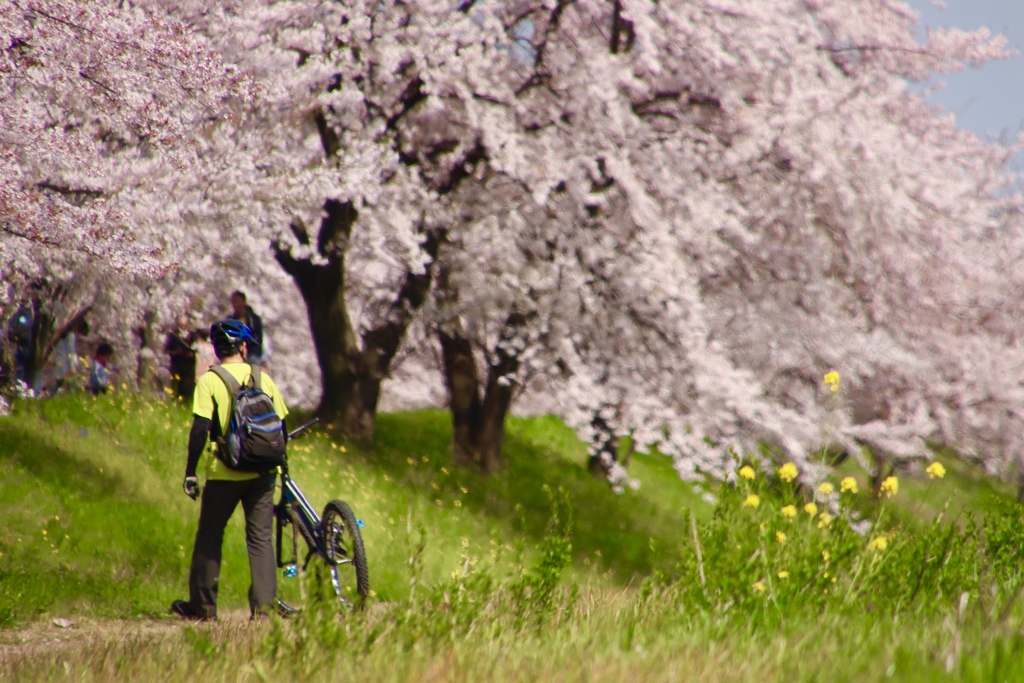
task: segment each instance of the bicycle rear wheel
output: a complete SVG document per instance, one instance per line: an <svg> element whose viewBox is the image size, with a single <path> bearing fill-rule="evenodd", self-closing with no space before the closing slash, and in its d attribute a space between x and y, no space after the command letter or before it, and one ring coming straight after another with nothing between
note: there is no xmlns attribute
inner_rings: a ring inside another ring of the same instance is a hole
<svg viewBox="0 0 1024 683"><path fill-rule="evenodd" d="M325 506L321 521L321 530L326 552L326 559L330 567L335 590L341 600L356 610L360 610L365 604L370 592L368 570L364 547L357 519L348 504L340 500L332 500Z"/></svg>

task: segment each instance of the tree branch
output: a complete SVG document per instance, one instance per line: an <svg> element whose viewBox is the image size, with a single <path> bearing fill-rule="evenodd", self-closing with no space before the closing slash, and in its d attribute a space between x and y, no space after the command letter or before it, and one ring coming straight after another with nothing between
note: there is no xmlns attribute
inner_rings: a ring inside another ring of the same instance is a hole
<svg viewBox="0 0 1024 683"><path fill-rule="evenodd" d="M423 272L415 273L411 269L407 271L401 288L389 306L383 323L372 329L366 331L362 336L364 353L367 357L367 369L372 368L380 378L387 373L411 321L413 312L419 309L425 302L433 280L434 270L440 246L447 238L447 230L443 229L426 230L426 238L422 246L424 251L430 259Z"/></svg>
<svg viewBox="0 0 1024 683"><path fill-rule="evenodd" d="M54 184L47 181L36 183L36 188L54 192L66 196L70 196L78 198L99 198L105 195L104 191L87 188L75 188Z"/></svg>

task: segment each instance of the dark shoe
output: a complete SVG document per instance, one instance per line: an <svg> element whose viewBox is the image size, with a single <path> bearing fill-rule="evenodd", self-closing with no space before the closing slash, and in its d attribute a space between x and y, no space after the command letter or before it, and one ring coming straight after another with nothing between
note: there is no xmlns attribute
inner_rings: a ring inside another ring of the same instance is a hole
<svg viewBox="0 0 1024 683"><path fill-rule="evenodd" d="M208 616L206 611L196 607L189 602L182 600L175 600L171 606L171 612L184 619L199 621L205 621L216 618Z"/></svg>
<svg viewBox="0 0 1024 683"><path fill-rule="evenodd" d="M301 610L288 605L288 604L278 599L276 602L277 611L280 617L285 619L292 618L298 615Z"/></svg>

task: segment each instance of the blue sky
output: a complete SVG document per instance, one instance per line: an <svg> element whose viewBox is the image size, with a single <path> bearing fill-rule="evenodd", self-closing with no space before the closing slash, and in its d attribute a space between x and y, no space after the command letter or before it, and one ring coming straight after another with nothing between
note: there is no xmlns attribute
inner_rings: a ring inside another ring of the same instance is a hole
<svg viewBox="0 0 1024 683"><path fill-rule="evenodd" d="M992 62L980 68L942 76L946 88L932 95L930 101L941 104L954 113L959 126L985 136L996 138L1003 134L1011 136L1024 129L1024 0L945 0L946 8L941 10L929 0L905 0L908 4L920 13L922 26L952 26L972 30L983 26L1006 37L1010 46L1022 54L1011 59ZM1014 165L1018 171L1024 171L1024 158L1018 156Z"/></svg>

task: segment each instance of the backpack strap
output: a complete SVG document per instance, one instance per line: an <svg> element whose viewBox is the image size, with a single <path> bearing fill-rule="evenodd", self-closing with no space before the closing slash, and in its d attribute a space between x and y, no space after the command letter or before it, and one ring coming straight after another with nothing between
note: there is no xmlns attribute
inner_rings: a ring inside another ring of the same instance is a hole
<svg viewBox="0 0 1024 683"><path fill-rule="evenodd" d="M261 385L262 373L261 368L256 365L249 365L250 371L250 378L253 383L253 388L258 391L262 391Z"/></svg>
<svg viewBox="0 0 1024 683"><path fill-rule="evenodd" d="M232 398L240 391L241 385L235 377L223 367L218 365L215 365L209 369L213 372L224 382L228 389L229 393Z"/></svg>
<svg viewBox="0 0 1024 683"><path fill-rule="evenodd" d="M214 365L209 369L219 377L226 386L230 397L228 409L230 413L230 407L234 398L241 389L240 383L226 369L219 365ZM211 427L211 439L219 444L224 444L226 435L221 433L222 429L219 414L220 407L214 399L214 414Z"/></svg>

